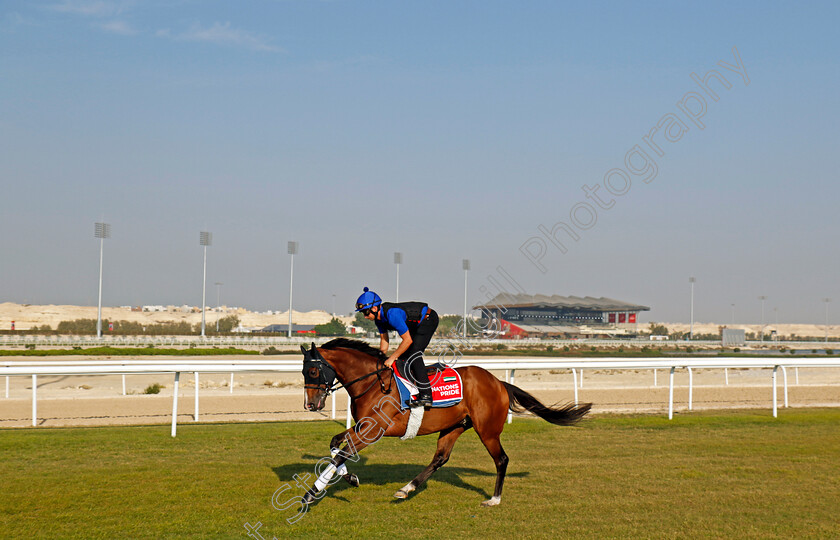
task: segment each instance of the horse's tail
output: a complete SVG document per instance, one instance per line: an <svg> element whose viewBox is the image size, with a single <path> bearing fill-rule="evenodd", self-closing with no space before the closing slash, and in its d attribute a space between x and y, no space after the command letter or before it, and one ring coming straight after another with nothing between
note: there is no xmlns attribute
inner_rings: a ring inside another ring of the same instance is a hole
<svg viewBox="0 0 840 540"><path fill-rule="evenodd" d="M566 426L575 424L580 420L590 411L592 403L585 403L577 405L572 403L557 407L555 406L548 407L542 403L536 398L524 390L506 382L502 382L507 390L509 397L510 409L515 412L522 412L526 410L553 424Z"/></svg>

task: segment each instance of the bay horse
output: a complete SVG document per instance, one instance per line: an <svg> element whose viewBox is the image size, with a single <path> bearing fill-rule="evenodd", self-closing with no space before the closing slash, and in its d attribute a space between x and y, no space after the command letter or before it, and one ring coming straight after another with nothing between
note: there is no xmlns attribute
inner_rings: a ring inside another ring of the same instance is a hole
<svg viewBox="0 0 840 540"><path fill-rule="evenodd" d="M301 346L304 355L305 409L315 412L324 408L327 395L339 387L344 387L351 396L351 413L357 425L334 436L330 444L333 458L328 468L302 498L308 504L323 496L317 494L339 479L334 476L336 472L353 486L359 486L358 478L342 467L347 459L353 459L361 449L374 443L382 436L399 437L405 434L409 415L407 410L401 409L393 370L384 365L385 356L377 349L361 341L337 338L316 349L314 342L309 350ZM485 369L475 366L457 367L463 383L463 400L452 407L426 409L417 435L439 433L437 449L431 463L408 484L395 493L395 497L404 499L448 461L455 442L467 429L474 428L493 460L497 473L493 498L483 502L482 506L499 505L509 458L499 442L509 409L518 412L526 410L555 425L573 425L589 412L591 403L550 407L543 404L535 397L514 385L501 381ZM336 377L340 384L332 384Z"/></svg>

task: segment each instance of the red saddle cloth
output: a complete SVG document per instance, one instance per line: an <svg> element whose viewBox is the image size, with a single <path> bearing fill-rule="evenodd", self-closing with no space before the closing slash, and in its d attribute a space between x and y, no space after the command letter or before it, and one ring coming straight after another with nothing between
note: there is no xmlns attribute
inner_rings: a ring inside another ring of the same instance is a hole
<svg viewBox="0 0 840 540"><path fill-rule="evenodd" d="M431 372L429 376L432 386L432 390L434 406L445 407L453 405L461 401L463 389L461 377L459 373L454 369L447 366L444 370Z"/></svg>
<svg viewBox="0 0 840 540"><path fill-rule="evenodd" d="M429 378L432 388L433 407L448 407L457 404L462 400L463 387L460 374L452 367L437 365L427 367ZM413 386L400 370L395 369L396 379L398 383L401 396L401 401L409 399L409 393L406 384Z"/></svg>

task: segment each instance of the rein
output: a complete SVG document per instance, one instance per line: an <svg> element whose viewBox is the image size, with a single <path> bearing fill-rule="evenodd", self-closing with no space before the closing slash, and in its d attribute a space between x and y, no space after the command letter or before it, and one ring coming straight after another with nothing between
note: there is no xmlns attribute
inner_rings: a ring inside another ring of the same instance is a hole
<svg viewBox="0 0 840 540"><path fill-rule="evenodd" d="M381 388L381 392L384 394L390 393L390 383L387 392L384 383L379 375L384 371L390 371L389 367L383 367L353 380L347 383L337 383L327 390L327 395L341 388L347 389L349 395L349 387L356 383L374 375L376 375ZM372 388L376 381L372 381L365 390L356 396L350 395L351 399L356 399L366 394Z"/></svg>

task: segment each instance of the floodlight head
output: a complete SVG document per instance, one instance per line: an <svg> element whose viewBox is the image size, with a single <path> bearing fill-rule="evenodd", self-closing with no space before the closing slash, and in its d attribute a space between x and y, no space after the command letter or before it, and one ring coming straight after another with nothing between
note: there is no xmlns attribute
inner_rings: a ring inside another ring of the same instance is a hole
<svg viewBox="0 0 840 540"><path fill-rule="evenodd" d="M204 246L208 246L212 245L212 233L204 231L200 232L200 245Z"/></svg>
<svg viewBox="0 0 840 540"><path fill-rule="evenodd" d="M394 255L394 263L397 264L402 264L403 260L403 254L400 252L395 252Z"/></svg>
<svg viewBox="0 0 840 540"><path fill-rule="evenodd" d="M111 228L110 224L97 222L95 225L95 238L103 239L111 237Z"/></svg>
<svg viewBox="0 0 840 540"><path fill-rule="evenodd" d="M696 282L696 278L694 277L689 277L689 281L690 283L694 283Z"/></svg>
<svg viewBox="0 0 840 540"><path fill-rule="evenodd" d="M463 270L467 271L470 270L470 261L469 259L466 259L462 260L462 266Z"/></svg>
<svg viewBox="0 0 840 540"><path fill-rule="evenodd" d="M297 254L298 250L298 242L294 241L289 241L287 250L288 254L292 255Z"/></svg>

